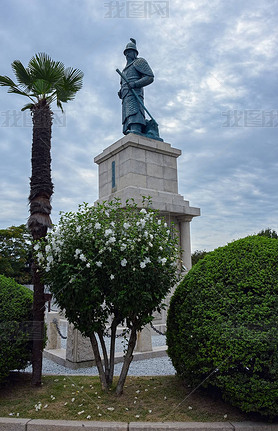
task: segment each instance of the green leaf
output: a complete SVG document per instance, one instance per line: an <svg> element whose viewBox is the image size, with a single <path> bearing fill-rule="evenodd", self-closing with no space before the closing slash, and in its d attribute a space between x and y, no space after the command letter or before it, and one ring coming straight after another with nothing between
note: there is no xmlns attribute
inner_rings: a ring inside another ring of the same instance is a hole
<svg viewBox="0 0 278 431"><path fill-rule="evenodd" d="M77 91L79 91L82 87L83 71L82 73L79 69L67 68L64 75L62 80L58 83L56 87L57 91L57 99L61 101L62 102L66 102L70 100L73 100Z"/></svg>
<svg viewBox="0 0 278 431"><path fill-rule="evenodd" d="M31 74L34 81L41 79L45 80L45 81L54 86L57 82L61 80L64 74L64 70L65 68L62 62L56 62L50 58L47 54L43 53L38 53L31 59L28 65Z"/></svg>
<svg viewBox="0 0 278 431"><path fill-rule="evenodd" d="M22 111L24 111L28 109L32 110L33 106L34 108L34 103L29 103L25 105L21 110Z"/></svg>
<svg viewBox="0 0 278 431"><path fill-rule="evenodd" d="M16 87L16 85L9 77L5 76L0 76L0 85L3 86L7 86Z"/></svg>
<svg viewBox="0 0 278 431"><path fill-rule="evenodd" d="M53 85L43 79L37 79L33 84L33 88L37 94L44 96L44 95L53 91Z"/></svg>
<svg viewBox="0 0 278 431"><path fill-rule="evenodd" d="M15 60L12 64L11 66L16 76L18 83L23 86L24 90L29 90L32 88L33 80L32 82L32 77L29 70L24 67L22 63L18 60Z"/></svg>

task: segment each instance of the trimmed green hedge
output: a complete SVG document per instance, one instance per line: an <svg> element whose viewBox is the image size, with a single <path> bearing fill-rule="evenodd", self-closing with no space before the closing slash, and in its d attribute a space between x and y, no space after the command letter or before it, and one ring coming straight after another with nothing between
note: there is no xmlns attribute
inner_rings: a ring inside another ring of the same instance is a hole
<svg viewBox="0 0 278 431"><path fill-rule="evenodd" d="M32 311L33 293L27 288L16 283L13 279L0 275L0 382L4 380L9 374L10 370L17 369L23 369L28 365L31 359L32 342L30 334L32 318Z"/></svg>
<svg viewBox="0 0 278 431"><path fill-rule="evenodd" d="M236 241L209 253L190 270L176 290L172 298L168 314L167 329L168 353L178 374L195 387L200 384L204 387L214 386L220 389L224 399L246 412L255 412L272 418L278 415L278 240L257 236L251 236Z"/></svg>

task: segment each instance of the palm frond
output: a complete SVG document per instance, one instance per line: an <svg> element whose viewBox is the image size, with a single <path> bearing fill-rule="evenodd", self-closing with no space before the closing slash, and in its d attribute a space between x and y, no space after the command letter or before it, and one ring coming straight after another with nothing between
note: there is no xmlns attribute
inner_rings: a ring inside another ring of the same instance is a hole
<svg viewBox="0 0 278 431"><path fill-rule="evenodd" d="M7 86L16 87L16 85L12 80L12 79L6 76L0 76L0 85L3 86Z"/></svg>
<svg viewBox="0 0 278 431"><path fill-rule="evenodd" d="M57 106L63 110L62 106L62 102L66 102L74 99L76 92L82 88L83 72L78 69L70 68L66 68L62 62L52 60L48 54L44 53L38 53L33 56L29 62L27 69L19 60L15 60L11 65L17 79L18 83L6 76L0 76L0 86L5 86L9 87L8 92L26 96L34 103L25 105L22 110L31 109L34 104L39 102L42 98L46 100L49 105L56 100Z"/></svg>
<svg viewBox="0 0 278 431"><path fill-rule="evenodd" d="M49 93L53 91L53 85L43 79L37 79L37 80L33 82L33 90L35 90L36 94L44 95Z"/></svg>
<svg viewBox="0 0 278 431"><path fill-rule="evenodd" d="M26 69L23 65L19 60L15 60L12 64L11 66L16 76L18 83L23 87L25 91L29 90L32 88L32 84L33 82L32 77L28 68Z"/></svg>
<svg viewBox="0 0 278 431"><path fill-rule="evenodd" d="M65 68L62 62L52 60L48 54L44 53L38 53L31 59L28 65L31 75L34 80L42 79L52 84L53 85L57 83L63 77Z"/></svg>
<svg viewBox="0 0 278 431"><path fill-rule="evenodd" d="M62 113L64 113L63 107L61 102L59 101L61 100L57 100L57 107L61 109Z"/></svg>
<svg viewBox="0 0 278 431"><path fill-rule="evenodd" d="M12 93L21 95L26 96L30 98L31 98L30 95L16 86L13 87L11 86L8 91L8 93Z"/></svg>
<svg viewBox="0 0 278 431"><path fill-rule="evenodd" d="M33 102L32 96L19 88L17 84L10 78L6 76L0 76L0 86L9 86L8 93L12 93L21 95L29 97Z"/></svg>
<svg viewBox="0 0 278 431"><path fill-rule="evenodd" d="M34 103L28 103L30 104L26 104L21 110L22 111L26 111L24 110L30 109L30 110L34 107Z"/></svg>
<svg viewBox="0 0 278 431"><path fill-rule="evenodd" d="M77 91L79 91L82 87L83 82L82 81L84 76L83 72L78 69L74 69L69 67L65 71L63 78L56 86L57 94L57 99L61 101L62 102L66 102L70 100L73 100Z"/></svg>

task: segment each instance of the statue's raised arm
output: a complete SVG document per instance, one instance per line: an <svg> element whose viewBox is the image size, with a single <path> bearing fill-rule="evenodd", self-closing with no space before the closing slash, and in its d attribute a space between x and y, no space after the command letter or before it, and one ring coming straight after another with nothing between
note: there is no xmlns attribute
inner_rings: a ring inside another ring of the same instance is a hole
<svg viewBox="0 0 278 431"><path fill-rule="evenodd" d="M135 39L130 39L131 41L127 45L124 51L127 62L125 67L122 72L122 73L117 70L121 76L121 88L118 94L122 101L122 114L123 134L134 133L160 140L158 130L158 125L144 105L144 87L152 83L154 79L154 75L148 63L144 58L138 57L138 52ZM145 111L149 114L151 120L145 120Z"/></svg>

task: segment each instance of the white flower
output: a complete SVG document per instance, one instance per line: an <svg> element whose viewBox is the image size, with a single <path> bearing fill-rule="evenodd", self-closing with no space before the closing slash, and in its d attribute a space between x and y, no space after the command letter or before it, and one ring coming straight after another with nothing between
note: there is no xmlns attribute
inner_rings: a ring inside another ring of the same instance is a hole
<svg viewBox="0 0 278 431"><path fill-rule="evenodd" d="M79 233L81 230L81 226L77 226L76 228L76 232Z"/></svg>
<svg viewBox="0 0 278 431"><path fill-rule="evenodd" d="M149 234L150 239L153 240L153 236L154 238L153 234Z"/></svg>
<svg viewBox="0 0 278 431"><path fill-rule="evenodd" d="M89 261L86 265L87 268L90 268L90 264Z"/></svg>
<svg viewBox="0 0 278 431"><path fill-rule="evenodd" d="M226 414L223 416L225 420L227 418L227 414Z"/></svg>
<svg viewBox="0 0 278 431"><path fill-rule="evenodd" d="M79 249L76 249L75 252L75 256L78 257L78 255L82 253L83 252Z"/></svg>
<svg viewBox="0 0 278 431"><path fill-rule="evenodd" d="M149 413L152 413L152 410L148 410Z"/></svg>
<svg viewBox="0 0 278 431"><path fill-rule="evenodd" d="M131 225L127 222L126 221L123 225L124 229L128 229L130 226Z"/></svg>
<svg viewBox="0 0 278 431"><path fill-rule="evenodd" d="M78 411L78 415L80 415L84 413L84 410L83 410L79 412Z"/></svg>
<svg viewBox="0 0 278 431"><path fill-rule="evenodd" d="M126 249L127 245L123 243L120 248L121 251L124 251Z"/></svg>
<svg viewBox="0 0 278 431"><path fill-rule="evenodd" d="M107 242L106 244L108 245L110 242L112 244L116 242L116 238L113 236L111 236Z"/></svg>
<svg viewBox="0 0 278 431"><path fill-rule="evenodd" d="M153 244L150 242L147 244L151 247L153 247Z"/></svg>
<svg viewBox="0 0 278 431"><path fill-rule="evenodd" d="M34 245L34 250L37 251L41 248L40 247L39 243L36 243L35 247Z"/></svg>
<svg viewBox="0 0 278 431"><path fill-rule="evenodd" d="M108 211L105 211L105 214L108 218L110 215Z"/></svg>
<svg viewBox="0 0 278 431"><path fill-rule="evenodd" d="M159 255L158 260L158 262L162 264L162 266L164 266L167 260L167 258L163 257L165 258L161 258Z"/></svg>
<svg viewBox="0 0 278 431"><path fill-rule="evenodd" d="M168 227L167 223L164 223L164 226L165 228Z"/></svg>
<svg viewBox="0 0 278 431"><path fill-rule="evenodd" d="M112 411L116 410L113 408L115 407L108 407L107 410Z"/></svg>
<svg viewBox="0 0 278 431"><path fill-rule="evenodd" d="M140 219L140 223L143 229L145 227L146 221L145 219Z"/></svg>
<svg viewBox="0 0 278 431"><path fill-rule="evenodd" d="M158 225L161 225L161 221L160 218L157 222Z"/></svg>
<svg viewBox="0 0 278 431"><path fill-rule="evenodd" d="M111 281L112 280L116 277L112 274L110 276Z"/></svg>
<svg viewBox="0 0 278 431"><path fill-rule="evenodd" d="M53 258L50 254L48 257L47 255L47 262L49 262L49 264L53 262Z"/></svg>
<svg viewBox="0 0 278 431"><path fill-rule="evenodd" d="M144 261L146 262L144 263L150 263L151 261L149 257L148 257L147 258L146 257Z"/></svg>
<svg viewBox="0 0 278 431"><path fill-rule="evenodd" d="M50 249L50 245L46 245L45 250L47 252L49 252L51 248Z"/></svg>
<svg viewBox="0 0 278 431"><path fill-rule="evenodd" d="M146 263L143 261L144 262L140 262L140 268L144 269L146 267Z"/></svg>
<svg viewBox="0 0 278 431"><path fill-rule="evenodd" d="M49 404L44 405L44 409L45 409L49 406L48 405Z"/></svg>
<svg viewBox="0 0 278 431"><path fill-rule="evenodd" d="M192 410L192 407L190 406L187 408L190 410Z"/></svg>
<svg viewBox="0 0 278 431"><path fill-rule="evenodd" d="M37 258L39 261L43 259L43 255L40 251L37 255Z"/></svg>
<svg viewBox="0 0 278 431"><path fill-rule="evenodd" d="M121 260L121 266L125 267L127 265L127 261L125 258Z"/></svg>
<svg viewBox="0 0 278 431"><path fill-rule="evenodd" d="M87 259L86 258L84 254L82 252L82 255L81 253L79 257L81 261L86 262Z"/></svg>
<svg viewBox="0 0 278 431"><path fill-rule="evenodd" d="M75 400L75 398L73 398L72 397L71 402L74 402Z"/></svg>
<svg viewBox="0 0 278 431"><path fill-rule="evenodd" d="M102 262L101 261L97 261L96 264L99 268L100 267L102 266Z"/></svg>
<svg viewBox="0 0 278 431"><path fill-rule="evenodd" d="M135 418L139 418L141 416L139 415L135 415Z"/></svg>
<svg viewBox="0 0 278 431"><path fill-rule="evenodd" d="M112 234L113 234L113 233L112 229L106 229L104 235L106 237Z"/></svg>
<svg viewBox="0 0 278 431"><path fill-rule="evenodd" d="M109 224L113 227L115 227L115 223L113 221Z"/></svg>
<svg viewBox="0 0 278 431"><path fill-rule="evenodd" d="M146 208L145 210L144 208L140 210L140 213L145 214L147 213Z"/></svg>
<svg viewBox="0 0 278 431"><path fill-rule="evenodd" d="M159 246L159 250L161 250L162 252L163 248L162 246L161 246Z"/></svg>
<svg viewBox="0 0 278 431"><path fill-rule="evenodd" d="M96 225L94 226L96 230L100 229L101 228L101 224L98 222L94 224Z"/></svg>
<svg viewBox="0 0 278 431"><path fill-rule="evenodd" d="M89 415L85 418L90 419L91 419L91 415Z"/></svg>
<svg viewBox="0 0 278 431"><path fill-rule="evenodd" d="M143 235L146 239L148 236L148 232L146 230Z"/></svg>

